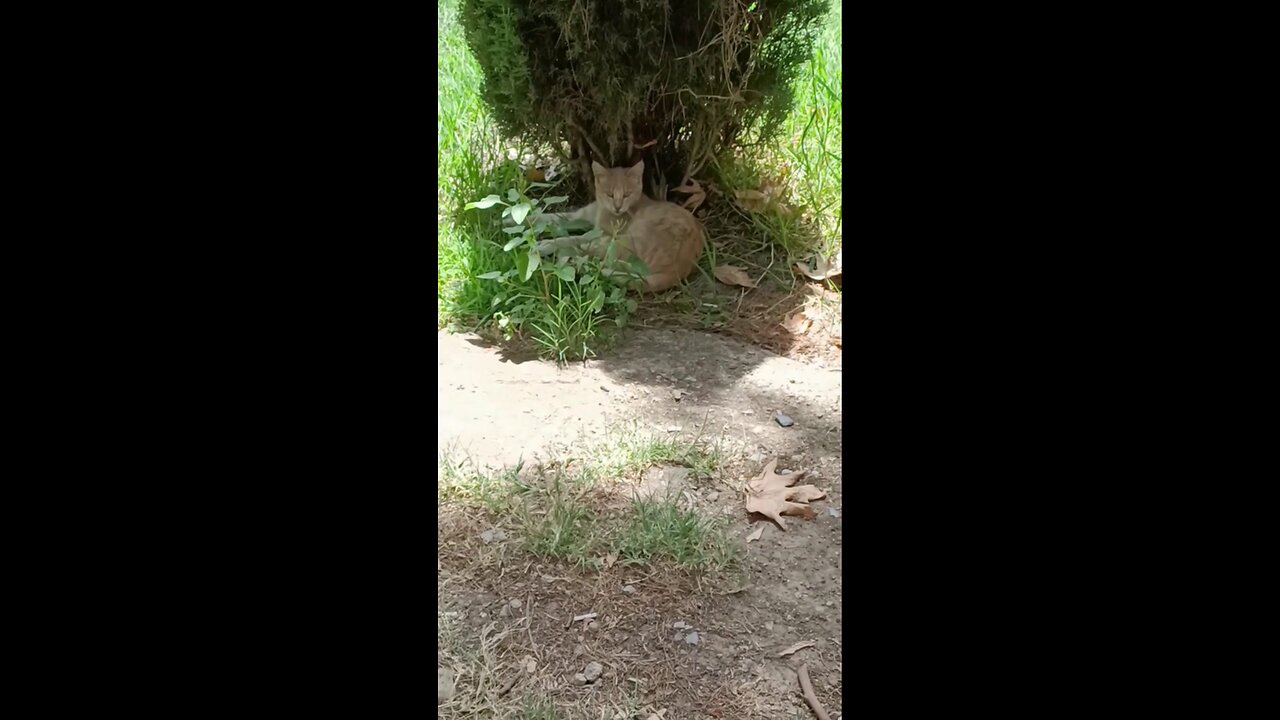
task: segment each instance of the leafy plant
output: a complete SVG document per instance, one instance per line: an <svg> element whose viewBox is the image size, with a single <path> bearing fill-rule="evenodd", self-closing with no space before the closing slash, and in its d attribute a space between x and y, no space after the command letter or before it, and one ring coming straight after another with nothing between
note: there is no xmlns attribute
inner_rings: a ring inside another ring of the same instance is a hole
<svg viewBox="0 0 1280 720"><path fill-rule="evenodd" d="M565 142L581 181L590 179L589 162L594 159L609 167L630 164L643 156L651 194L660 198L750 131L757 140L768 140L780 130L793 104L793 81L805 67L830 0L703 0L693 3L664 0L462 0L461 18L468 42L485 76L480 95L505 135L540 141L558 148Z"/></svg>
<svg viewBox="0 0 1280 720"><path fill-rule="evenodd" d="M564 238L583 224L563 221L547 209L567 202L567 196L533 197L532 190L554 188L552 184L520 180L503 194L494 194L467 204L465 209L486 210L501 206L502 250L515 260L506 270L490 270L475 277L502 285L491 301L492 317L507 340L526 331L545 353L561 362L595 356L595 346L608 339L608 328L623 328L638 305L626 295L627 288L647 275L647 269L635 256L620 260L617 236L609 237L596 228L575 237L576 243L604 243L604 258L597 258L565 249L545 258L540 248L544 240Z"/></svg>

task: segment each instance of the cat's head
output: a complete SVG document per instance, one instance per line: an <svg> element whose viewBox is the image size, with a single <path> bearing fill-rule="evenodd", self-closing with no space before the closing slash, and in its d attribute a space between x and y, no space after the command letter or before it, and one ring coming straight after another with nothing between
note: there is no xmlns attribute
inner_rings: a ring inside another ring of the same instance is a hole
<svg viewBox="0 0 1280 720"><path fill-rule="evenodd" d="M615 214L622 214L628 212L642 194L642 184L644 169L644 164L642 160L630 168L606 168L596 161L592 162L597 202Z"/></svg>

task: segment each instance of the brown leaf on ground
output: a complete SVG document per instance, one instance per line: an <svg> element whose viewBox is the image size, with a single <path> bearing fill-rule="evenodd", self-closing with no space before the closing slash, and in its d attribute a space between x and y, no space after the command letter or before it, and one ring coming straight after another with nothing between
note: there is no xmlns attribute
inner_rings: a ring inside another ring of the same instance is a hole
<svg viewBox="0 0 1280 720"><path fill-rule="evenodd" d="M534 182L544 182L546 178L544 171L537 168L531 168L526 172L527 179Z"/></svg>
<svg viewBox="0 0 1280 720"><path fill-rule="evenodd" d="M760 523L755 531L749 534L746 538L747 543L760 539L763 533L765 527L765 523Z"/></svg>
<svg viewBox="0 0 1280 720"><path fill-rule="evenodd" d="M813 321L806 312L798 312L791 315L782 325L789 332L795 335L800 335L806 333Z"/></svg>
<svg viewBox="0 0 1280 720"><path fill-rule="evenodd" d="M815 258L812 268L809 264L802 262L796 262L795 265L803 274L812 279L821 281L833 277L838 276L842 274L842 270L839 264L830 262L825 258L820 255ZM837 257L841 257L838 253Z"/></svg>
<svg viewBox="0 0 1280 720"><path fill-rule="evenodd" d="M728 265L723 265L714 268L713 272L716 278L727 285L736 285L751 288L756 287L756 282L751 279L742 268Z"/></svg>
<svg viewBox="0 0 1280 720"><path fill-rule="evenodd" d="M735 194L738 205L744 210L751 212L759 212L763 210L768 206L770 196L757 190L738 190Z"/></svg>
<svg viewBox="0 0 1280 720"><path fill-rule="evenodd" d="M784 657L807 647L812 647L817 644L813 641L802 641L791 646L778 653L777 657Z"/></svg>
<svg viewBox="0 0 1280 720"><path fill-rule="evenodd" d="M673 192L689 194L691 196L681 205L692 213L702 204L706 197L706 193L701 186L696 180L691 179L679 187L673 189Z"/></svg>
<svg viewBox="0 0 1280 720"><path fill-rule="evenodd" d="M774 520L782 530L787 530L782 515L799 516L812 519L817 514L807 503L825 497L825 492L812 485L793 485L807 474L801 471L786 475L779 475L774 472L778 459L774 458L765 465L759 477L749 481L746 503L746 511L759 513Z"/></svg>

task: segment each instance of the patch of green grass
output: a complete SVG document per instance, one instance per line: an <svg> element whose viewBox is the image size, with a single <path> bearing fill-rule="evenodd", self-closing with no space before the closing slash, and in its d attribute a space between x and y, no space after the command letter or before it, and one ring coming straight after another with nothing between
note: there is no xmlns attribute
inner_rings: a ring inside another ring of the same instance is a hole
<svg viewBox="0 0 1280 720"><path fill-rule="evenodd" d="M704 518L692 509L681 507L677 497L638 499L633 502L624 524L613 539L613 545L622 560L629 564L647 564L664 557L683 567L696 568L722 568L736 559L736 546L729 537L723 523L714 518Z"/></svg>
<svg viewBox="0 0 1280 720"><path fill-rule="evenodd" d="M439 456L437 487L439 504L454 503L469 507L483 508L496 515L501 514L510 509L514 496L530 490L520 479L523 462L496 472L479 468L467 457L459 458L454 450L447 449Z"/></svg>
<svg viewBox="0 0 1280 720"><path fill-rule="evenodd" d="M522 709L521 720L560 720L561 717L555 705L548 699L530 696L525 698Z"/></svg>
<svg viewBox="0 0 1280 720"><path fill-rule="evenodd" d="M635 425L613 428L606 436L604 441L587 453L591 460L604 474L617 477L629 476L657 464L673 464L688 467L696 476L709 477L723 464L723 450L718 442L699 436L689 437L674 433L662 434L642 431Z"/></svg>
<svg viewBox="0 0 1280 720"><path fill-rule="evenodd" d="M579 566L593 564L593 550L599 538L598 518L582 499L585 492L566 480L563 472L556 468L547 480L545 488L515 507L520 526L520 532L527 550L535 555L560 559Z"/></svg>

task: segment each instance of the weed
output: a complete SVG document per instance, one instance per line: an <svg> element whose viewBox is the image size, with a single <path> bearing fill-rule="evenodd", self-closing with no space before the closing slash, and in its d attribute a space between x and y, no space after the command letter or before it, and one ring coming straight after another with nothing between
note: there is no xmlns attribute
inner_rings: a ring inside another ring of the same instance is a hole
<svg viewBox="0 0 1280 720"><path fill-rule="evenodd" d="M617 477L630 476L654 464L675 464L689 467L693 474L704 477L710 477L723 462L723 453L719 442L705 439L700 436L686 437L679 434L662 434L641 431L636 425L615 428L609 431L604 441L591 452L592 461L603 474Z"/></svg>
<svg viewBox="0 0 1280 720"><path fill-rule="evenodd" d="M549 700L542 698L529 696L525 698L522 709L521 720L559 720L560 716L556 706Z"/></svg>
<svg viewBox="0 0 1280 720"><path fill-rule="evenodd" d="M516 508L526 549L537 556L558 558L580 566L591 565L590 551L594 542L596 520L595 514L583 503L581 493L565 484L561 473L554 473L539 501L529 498Z"/></svg>
<svg viewBox="0 0 1280 720"><path fill-rule="evenodd" d="M632 504L627 520L613 540L613 545L622 560L629 564L646 564L665 557L684 567L699 568L722 568L736 557L735 546L729 537L723 524L714 518L704 518L691 508L680 507L678 495L674 497L637 499Z"/></svg>
<svg viewBox="0 0 1280 720"><path fill-rule="evenodd" d="M454 502L464 506L483 508L496 515L501 514L510 508L513 495L527 491L528 487L519 479L523 466L523 461L496 472L479 469L469 457L459 459L455 450L447 447L439 456L437 486L439 503Z"/></svg>

